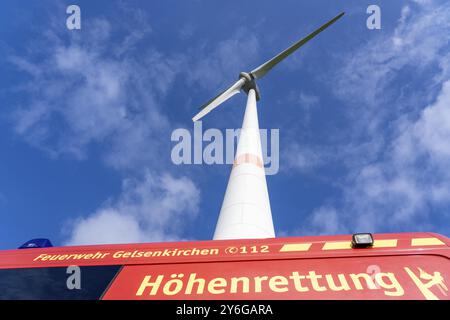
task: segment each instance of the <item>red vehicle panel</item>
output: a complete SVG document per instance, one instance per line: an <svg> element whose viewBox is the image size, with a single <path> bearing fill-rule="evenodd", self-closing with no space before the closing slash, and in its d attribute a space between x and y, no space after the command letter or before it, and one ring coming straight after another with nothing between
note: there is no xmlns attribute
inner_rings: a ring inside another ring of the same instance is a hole
<svg viewBox="0 0 450 320"><path fill-rule="evenodd" d="M380 264L380 257L312 259L274 260L219 263L195 263L182 265L146 265L125 266L104 297L104 299L180 299L184 300L229 299L244 300L249 298L256 299L412 299L422 296L428 299L446 298L447 292L444 279L449 279L450 273L448 269L440 271L443 264L448 263L444 257L416 255L418 256L384 257ZM429 278L421 279L424 274Z"/></svg>
<svg viewBox="0 0 450 320"><path fill-rule="evenodd" d="M361 249L352 249L350 235L310 237L297 237L266 239L232 240L139 244L60 247L40 249L8 250L0 252L0 282L11 283L10 277L18 277L15 273L21 270L28 272L38 269L44 269L55 274L50 279L58 285L62 273L58 270L73 266L80 266L93 282L105 275L98 286L104 286L93 294L82 297L110 299L329 299L449 299L448 290L450 275L449 260L450 256L449 239L440 235L429 233L403 233L399 234L375 234L373 247ZM56 290L52 298L63 291Z"/></svg>

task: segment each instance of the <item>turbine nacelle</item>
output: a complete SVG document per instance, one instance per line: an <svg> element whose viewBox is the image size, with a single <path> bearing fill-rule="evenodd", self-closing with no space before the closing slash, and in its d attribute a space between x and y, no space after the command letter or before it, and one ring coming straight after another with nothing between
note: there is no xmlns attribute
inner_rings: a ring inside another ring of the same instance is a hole
<svg viewBox="0 0 450 320"><path fill-rule="evenodd" d="M241 88L247 95L250 89L254 89L256 94L256 100L259 101L260 99L260 92L259 88L256 83L255 79L251 73L241 72L239 75L239 79L245 79L245 83L243 84Z"/></svg>

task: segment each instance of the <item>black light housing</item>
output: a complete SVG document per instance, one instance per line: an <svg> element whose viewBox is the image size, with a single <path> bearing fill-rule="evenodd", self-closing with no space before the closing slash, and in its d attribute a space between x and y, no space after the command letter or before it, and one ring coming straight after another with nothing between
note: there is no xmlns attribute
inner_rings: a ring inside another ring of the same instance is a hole
<svg viewBox="0 0 450 320"><path fill-rule="evenodd" d="M352 235L352 248L363 248L372 247L374 242L373 237L371 233L357 233Z"/></svg>

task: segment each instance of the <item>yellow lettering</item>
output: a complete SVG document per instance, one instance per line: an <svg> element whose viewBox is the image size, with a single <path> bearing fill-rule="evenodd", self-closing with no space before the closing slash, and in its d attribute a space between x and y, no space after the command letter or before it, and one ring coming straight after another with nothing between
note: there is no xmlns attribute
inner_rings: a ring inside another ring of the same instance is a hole
<svg viewBox="0 0 450 320"><path fill-rule="evenodd" d="M151 287L152 288L149 294L150 295L156 295L157 292L162 281L164 276L160 275L157 278L155 282L150 282L151 276L149 275L145 276L145 277L136 293L137 296L141 296L147 287Z"/></svg>
<svg viewBox="0 0 450 320"><path fill-rule="evenodd" d="M39 260L43 260L43 258L47 255L45 254L40 254L40 255L33 259L33 261Z"/></svg>
<svg viewBox="0 0 450 320"><path fill-rule="evenodd" d="M249 291L249 278L247 277L235 277L231 278L231 286L230 293L235 293L237 292L238 282L242 282L242 292L244 293L248 293Z"/></svg>
<svg viewBox="0 0 450 320"><path fill-rule="evenodd" d="M227 282L226 279L222 278L213 278L208 284L208 291L212 294L220 294L225 293L225 289L217 289L217 287L225 287L227 286Z"/></svg>
<svg viewBox="0 0 450 320"><path fill-rule="evenodd" d="M202 294L204 290L205 283L205 279L202 278L196 279L196 273L194 273L190 275L186 289L186 294L191 294L194 284L197 284L197 294Z"/></svg>
<svg viewBox="0 0 450 320"><path fill-rule="evenodd" d="M326 291L327 289L327 288L319 285L318 279L322 279L322 275L318 275L314 272L316 271L310 271L308 276L305 277L311 279L311 283L314 290L319 291Z"/></svg>
<svg viewBox="0 0 450 320"><path fill-rule="evenodd" d="M124 252L125 251L118 251L113 254L113 258L120 258Z"/></svg>
<svg viewBox="0 0 450 320"><path fill-rule="evenodd" d="M285 277L281 276L273 276L269 281L269 287L272 291L277 292L284 292L288 291L288 288L286 286L288 285L288 281ZM284 288L280 288L277 286L284 286Z"/></svg>
<svg viewBox="0 0 450 320"><path fill-rule="evenodd" d="M289 278L293 280L294 282L295 289L299 292L304 292L309 291L309 288L307 287L303 287L301 284L301 279L305 279L305 276L301 275L296 271L294 272L292 272L292 274Z"/></svg>
<svg viewBox="0 0 450 320"><path fill-rule="evenodd" d="M363 287L361 283L360 278L363 278L365 281L368 289L377 289L377 288L372 278L368 274L364 273L359 273L361 274L350 274L350 276L357 290L363 290Z"/></svg>
<svg viewBox="0 0 450 320"><path fill-rule="evenodd" d="M181 278L185 275L182 274L172 274L171 276L172 280L167 281L163 288L163 293L166 295L173 295L178 294L181 290L183 286L183 281L179 278Z"/></svg>
<svg viewBox="0 0 450 320"><path fill-rule="evenodd" d="M255 292L262 292L261 284L263 280L264 281L268 279L268 276L259 276L254 278L255 282Z"/></svg>
<svg viewBox="0 0 450 320"><path fill-rule="evenodd" d="M392 296L402 296L404 295L404 291L402 287L395 277L396 276L392 273L376 273L375 276L375 280L379 285L385 289L395 289L395 291L384 291L385 295ZM391 283L386 283L384 279L382 278L387 278L390 282Z"/></svg>
<svg viewBox="0 0 450 320"><path fill-rule="evenodd" d="M343 290L347 291L351 289L350 288L348 284L344 274L339 274L337 275L340 283L340 286L337 286L335 283L331 274L326 274L325 277L327 281L329 288L333 291L339 291Z"/></svg>

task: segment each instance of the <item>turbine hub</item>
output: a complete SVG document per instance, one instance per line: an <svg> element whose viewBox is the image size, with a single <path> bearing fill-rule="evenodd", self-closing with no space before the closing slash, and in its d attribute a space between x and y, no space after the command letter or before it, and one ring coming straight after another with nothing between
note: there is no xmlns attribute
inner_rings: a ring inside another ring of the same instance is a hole
<svg viewBox="0 0 450 320"><path fill-rule="evenodd" d="M239 79L242 78L246 79L249 83L250 82L254 80L254 79L251 74L250 74L246 72L240 72L239 77Z"/></svg>
<svg viewBox="0 0 450 320"><path fill-rule="evenodd" d="M256 83L255 79L252 75L251 73L241 72L239 75L239 79L243 79L242 78L246 80L244 85L242 87L243 91L248 94L248 93L250 89L254 89L256 94L256 100L259 101L260 99L260 91Z"/></svg>

